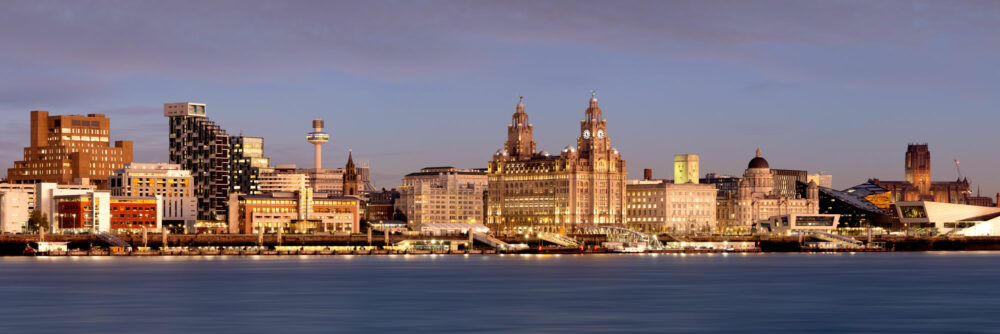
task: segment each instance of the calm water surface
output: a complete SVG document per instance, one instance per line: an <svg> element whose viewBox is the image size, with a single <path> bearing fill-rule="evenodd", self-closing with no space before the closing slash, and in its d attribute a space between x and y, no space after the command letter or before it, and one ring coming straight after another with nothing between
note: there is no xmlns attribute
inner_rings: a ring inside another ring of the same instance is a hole
<svg viewBox="0 0 1000 334"><path fill-rule="evenodd" d="M170 333L495 332L711 332L720 333L801 332L1000 333L1000 253L892 253L878 254L648 255L383 256L187 257L0 258L0 333Z"/></svg>

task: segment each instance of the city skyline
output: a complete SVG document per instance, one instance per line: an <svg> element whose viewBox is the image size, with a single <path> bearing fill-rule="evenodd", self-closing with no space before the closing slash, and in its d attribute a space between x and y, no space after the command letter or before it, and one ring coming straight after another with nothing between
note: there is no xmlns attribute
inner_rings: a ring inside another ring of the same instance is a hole
<svg viewBox="0 0 1000 334"><path fill-rule="evenodd" d="M1000 86L995 63L1000 44L989 32L999 30L997 3L926 4L902 1L870 5L781 3L784 11L769 14L765 3L659 4L658 18L635 8L598 3L454 4L446 9L419 3L382 4L373 8L351 8L350 4L296 6L292 4L254 3L242 7L188 3L120 3L112 8L90 8L84 5L13 2L0 23L2 43L18 47L0 56L0 72L10 79L0 83L0 110L8 119L0 136L0 158L10 167L27 144L28 110L46 110L55 115L105 113L111 120L111 140L134 140L136 162L167 162L167 121L160 115L163 103L193 101L207 103L209 116L232 134L265 137L265 152L275 162L311 166L312 147L301 138L311 120L322 117L331 136L323 162L329 166L343 166L350 148L358 160L370 161L376 187L398 187L403 175L427 166L452 165L458 168L483 168L502 142L509 119L521 94L537 132L538 150L557 152L574 138L591 89L596 89L610 124L608 133L629 163L629 179L641 178L643 168L653 168L655 178L671 178L673 154L692 153L701 156L701 170L738 176L758 145L775 168L828 171L839 190L871 179L902 180L904 145L913 141L930 143L934 180L951 181L958 177L952 159L962 160L962 175L991 195L1000 187L989 171L1000 163L987 146L1000 102L994 94ZM211 27L203 31L171 23L167 17L182 11ZM352 40L336 32L365 33L368 40ZM222 9L235 10L218 23L211 19ZM707 25L699 20L731 20L731 25ZM259 121L274 114L284 115L281 122ZM163 13L163 17L134 14L151 10ZM281 53L260 45L280 46Z"/></svg>

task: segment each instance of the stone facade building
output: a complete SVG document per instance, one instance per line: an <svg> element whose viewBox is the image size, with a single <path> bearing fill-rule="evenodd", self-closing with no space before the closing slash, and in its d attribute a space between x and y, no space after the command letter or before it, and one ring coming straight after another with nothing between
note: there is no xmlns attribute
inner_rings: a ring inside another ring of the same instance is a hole
<svg viewBox="0 0 1000 334"><path fill-rule="evenodd" d="M720 217L720 232L726 234L747 232L757 223L772 217L796 214L817 214L819 210L819 202L818 187L815 182L810 182L807 187L806 198L790 197L778 193L775 188L774 174L758 147L755 157L749 163L739 184L736 197L726 201L721 201L718 205L728 209L718 211L729 213L733 216L724 219Z"/></svg>
<svg viewBox="0 0 1000 334"><path fill-rule="evenodd" d="M459 170L453 167L429 167L423 169L419 172L406 175L403 179L403 183L399 188L399 197L395 202L395 207L405 214L410 225L415 228L427 223L482 223L483 211L483 204L482 197L487 188L487 179L486 172L481 169L473 169Z"/></svg>
<svg viewBox="0 0 1000 334"><path fill-rule="evenodd" d="M606 123L596 97L591 97L584 119L580 121L580 135L577 139L577 147L568 146L558 155L551 155L544 151L536 152L536 145L533 139L533 127L528 121L523 102L519 102L508 126L508 137L503 148L495 153L488 169L489 187L487 202L487 226L495 230L513 232L542 231L563 232L580 225L615 225L624 226L626 213L626 164L618 151L611 146Z"/></svg>
<svg viewBox="0 0 1000 334"><path fill-rule="evenodd" d="M662 180L652 181L629 181L626 187L627 209L627 226L632 229L639 230L648 233L680 233L711 232L715 227L717 222L716 217L716 204L717 190L714 184L706 184L684 183L677 184Z"/></svg>

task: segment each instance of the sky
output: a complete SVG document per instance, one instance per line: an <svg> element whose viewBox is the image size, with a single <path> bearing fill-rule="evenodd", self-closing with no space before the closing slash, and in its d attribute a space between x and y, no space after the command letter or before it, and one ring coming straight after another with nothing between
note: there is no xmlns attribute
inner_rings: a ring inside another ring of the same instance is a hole
<svg viewBox="0 0 1000 334"><path fill-rule="evenodd" d="M484 167L506 138L506 128L519 97L523 95L539 150L554 152L574 143L592 90L596 91L608 125L608 136L627 162L630 178L641 178L643 168L652 168L656 178L672 178L672 156L679 153L700 154L701 173L741 174L759 146L772 167L830 173L838 190L873 179L902 180L907 142L929 142L935 181L956 179L955 158L961 161L962 174L987 195L1000 191L998 143L1000 119L1000 1L245 1L5 1L0 16L0 161L10 168L28 143L29 110L48 110L52 115L102 113L111 118L112 140L134 140L136 162L167 162L168 120L162 116L162 103L189 101L207 103L207 115L230 133L265 137L265 153L275 162L311 166L313 148L304 140L314 118L324 118L332 140L324 146L324 167L343 166L350 148L357 161L369 161L375 187L394 188L402 176L426 166Z"/></svg>

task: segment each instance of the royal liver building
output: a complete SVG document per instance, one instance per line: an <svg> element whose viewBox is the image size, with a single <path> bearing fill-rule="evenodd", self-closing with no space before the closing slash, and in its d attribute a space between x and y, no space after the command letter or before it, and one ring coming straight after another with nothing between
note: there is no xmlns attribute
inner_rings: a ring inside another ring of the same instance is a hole
<svg viewBox="0 0 1000 334"><path fill-rule="evenodd" d="M544 151L536 152L536 145L532 138L533 129L524 110L523 100L519 102L508 129L508 138L503 148L496 152L489 164L488 174L487 225L496 231L517 232L537 231L568 232L581 225L606 224L625 225L625 193L626 165L619 152L611 147L606 124L596 98L592 96L584 118L580 123L580 135L577 139L577 149L571 145L564 148L559 155L552 155Z"/></svg>

